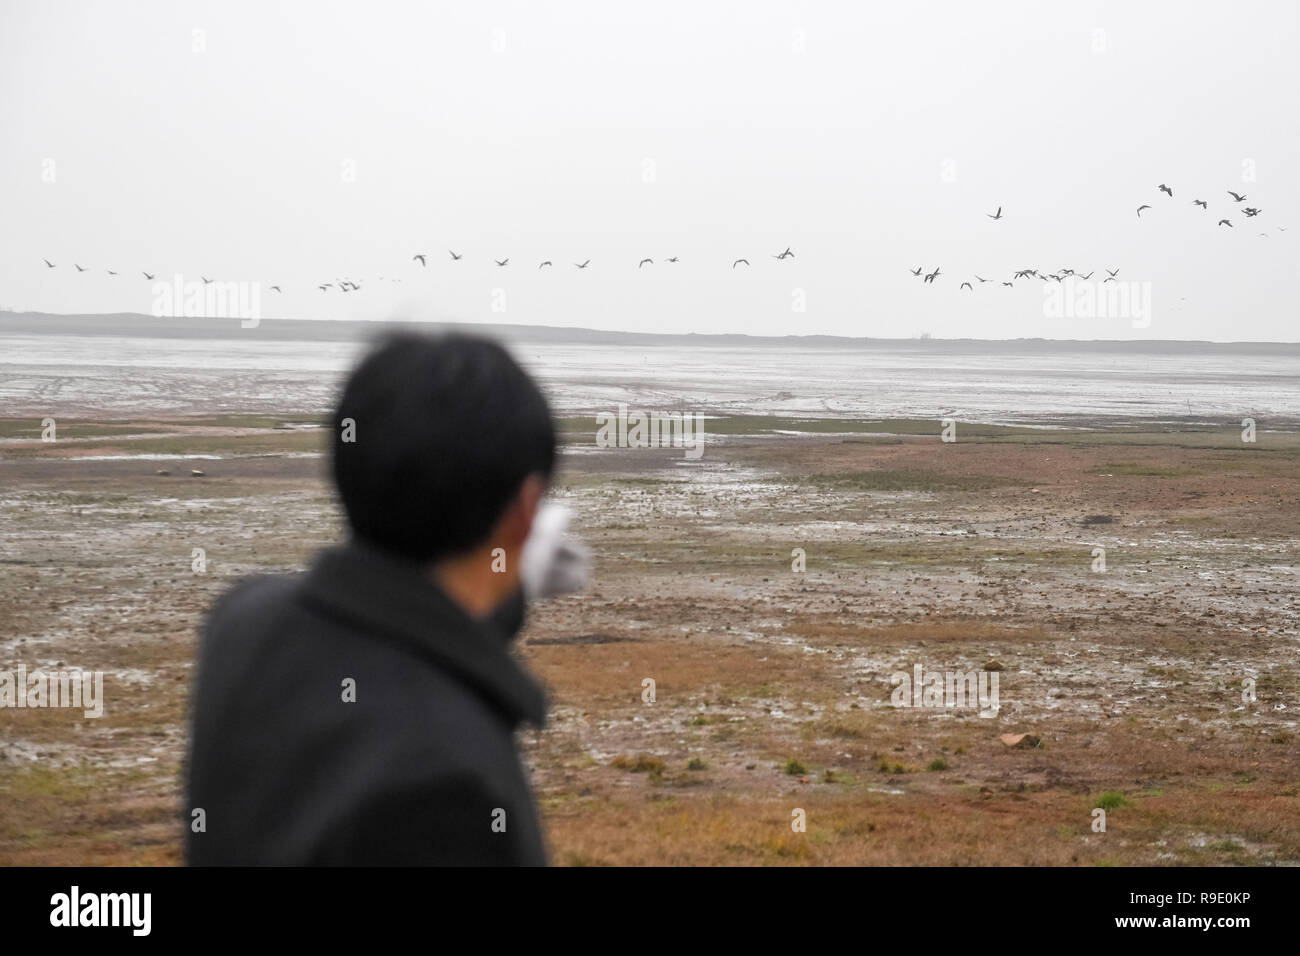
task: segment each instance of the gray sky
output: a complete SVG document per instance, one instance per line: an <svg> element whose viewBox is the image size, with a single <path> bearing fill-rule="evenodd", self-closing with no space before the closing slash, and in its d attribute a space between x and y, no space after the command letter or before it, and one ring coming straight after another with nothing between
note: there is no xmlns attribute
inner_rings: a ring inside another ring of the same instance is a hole
<svg viewBox="0 0 1300 956"><path fill-rule="evenodd" d="M1300 228L1300 68L1296 3L756 3L460 3L46 2L5 0L0 18L0 306L55 312L150 311L153 290L139 271L282 284L284 296L263 292L266 317L432 318L631 330L968 337L1297 339L1296 262ZM958 289L974 273L1001 281L1022 268L1121 269L1120 277L1150 283L1152 323L1138 330L1127 317L1045 318L1042 284ZM346 275L367 280L358 294L320 293L314 285ZM939 265L943 275L928 287L906 270ZM431 254L427 271L409 260L415 251ZM795 259L770 258L789 245Z"/></svg>

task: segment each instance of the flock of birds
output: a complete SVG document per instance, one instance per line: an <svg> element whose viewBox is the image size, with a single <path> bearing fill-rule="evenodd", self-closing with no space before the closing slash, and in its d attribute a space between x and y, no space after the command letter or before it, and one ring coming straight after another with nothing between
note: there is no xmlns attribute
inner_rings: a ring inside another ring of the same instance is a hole
<svg viewBox="0 0 1300 956"><path fill-rule="evenodd" d="M1262 210L1256 207L1249 206L1239 207L1246 218L1253 218L1259 215ZM1232 190L1226 190L1227 195L1232 197L1233 202L1239 205L1249 198L1244 194L1240 194ZM1173 188L1162 182L1157 188L1172 199L1174 195ZM1216 225L1220 227L1236 228L1228 218L1220 218ZM1200 207L1204 211L1208 211L1208 202L1200 199L1193 199L1192 204ZM1148 204L1141 204L1136 211L1137 218L1141 218L1143 211L1153 208ZM1263 238L1268 238L1268 232L1262 232L1258 235ZM1284 227L1277 227L1282 231L1286 231Z"/></svg>
<svg viewBox="0 0 1300 956"><path fill-rule="evenodd" d="M357 280L346 277L319 284L315 287L323 293L335 288L344 293L361 291L362 287L360 283L366 281L364 277ZM418 262L421 268L428 268L429 254L417 253L410 259L413 263ZM788 246L783 252L771 255L774 260L794 259L794 254ZM637 265L638 269L655 264L655 258L647 257L640 260ZM498 268L509 267L510 257L492 260ZM589 267L592 260L588 258L582 262L576 262L572 265L581 271ZM451 262L458 262L464 259L464 255L448 249ZM748 258L740 258L733 261L731 269L740 265L751 266ZM153 282L159 274L141 270L141 275ZM537 269L553 267L553 260L542 260ZM377 281L402 282L403 279L379 276ZM681 260L677 255L663 259L665 263L674 264ZM93 271L74 262L74 266L78 273ZM48 269L57 268L57 264L47 259L42 259ZM282 294L282 288L279 284L268 286L271 291ZM216 280L201 275L202 284L207 285ZM111 276L119 276L118 272L106 268L105 273Z"/></svg>
<svg viewBox="0 0 1300 956"><path fill-rule="evenodd" d="M1073 269L1063 268L1053 272L1041 272L1036 269L1022 269L1014 272L1010 281L987 279L974 274L974 279L981 284L997 281L1004 287L1014 288L1015 281L1022 279L1039 279L1045 282L1055 281L1063 282L1070 277L1085 281L1090 279L1095 274L1095 270L1082 274ZM907 270L914 276L921 278L924 284L930 284L942 275L939 266L926 273L925 266ZM1261 209L1251 206L1238 206L1246 218L1253 219L1261 213ZM1249 197L1231 190L1225 190L1235 204L1242 204ZM1157 189L1172 199L1174 195L1173 188L1162 182ZM985 213L986 217L995 220L1004 219L1001 205L993 213ZM1117 281L1119 270L1106 269L1107 277L1103 282ZM1192 204L1208 212L1208 201L1193 198ZM963 281L958 288L973 291L975 287L970 281ZM1137 217L1141 219L1143 211L1153 208L1148 204L1142 204L1137 209ZM1235 228L1229 219L1221 218L1216 225ZM1268 239L1268 232L1260 232L1259 237ZM1287 231L1286 226L1276 226L1279 232Z"/></svg>

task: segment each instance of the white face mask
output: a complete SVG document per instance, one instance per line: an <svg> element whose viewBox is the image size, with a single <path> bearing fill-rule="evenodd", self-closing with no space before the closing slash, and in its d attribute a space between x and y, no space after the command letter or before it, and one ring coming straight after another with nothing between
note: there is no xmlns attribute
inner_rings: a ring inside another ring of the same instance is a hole
<svg viewBox="0 0 1300 956"><path fill-rule="evenodd" d="M526 600L532 600L584 590L589 580L591 568L588 549L580 539L565 535L572 515L566 506L544 501L539 507L528 538L524 545L520 567L520 577Z"/></svg>

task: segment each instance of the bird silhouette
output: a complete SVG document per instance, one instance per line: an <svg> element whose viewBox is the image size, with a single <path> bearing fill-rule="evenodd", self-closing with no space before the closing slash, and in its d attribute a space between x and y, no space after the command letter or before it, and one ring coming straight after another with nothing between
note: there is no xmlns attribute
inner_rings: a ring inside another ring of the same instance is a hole
<svg viewBox="0 0 1300 956"><path fill-rule="evenodd" d="M1014 288L1013 284L1014 283L1005 281L1001 284L1006 287L1010 287Z"/></svg>
<svg viewBox="0 0 1300 956"><path fill-rule="evenodd" d="M549 260L545 260L539 264L539 269L544 268L542 267L552 266L552 262Z"/></svg>
<svg viewBox="0 0 1300 956"><path fill-rule="evenodd" d="M1088 274L1080 277L1083 281L1089 280L1094 273L1090 271Z"/></svg>
<svg viewBox="0 0 1300 956"><path fill-rule="evenodd" d="M1108 279L1103 280L1104 282L1117 281L1115 277L1113 275L1106 278Z"/></svg>
<svg viewBox="0 0 1300 956"><path fill-rule="evenodd" d="M493 260L499 267L503 267L507 265L509 261L508 257L503 260Z"/></svg>
<svg viewBox="0 0 1300 956"><path fill-rule="evenodd" d="M1233 227L1231 222L1227 219L1221 219L1218 223L1219 227L1220 226L1226 225L1231 228Z"/></svg>
<svg viewBox="0 0 1300 956"><path fill-rule="evenodd" d="M148 280L152 280L156 277L154 274L150 274L142 271L142 273L146 278Z"/></svg>
<svg viewBox="0 0 1300 956"><path fill-rule="evenodd" d="M209 284L214 280L205 277L201 276L201 279L204 285Z"/></svg>
<svg viewBox="0 0 1300 956"><path fill-rule="evenodd" d="M974 289L970 282L963 282L959 288Z"/></svg>
<svg viewBox="0 0 1300 956"><path fill-rule="evenodd" d="M927 283L932 283L934 279L940 275L940 267L936 267L934 272L926 275L924 281Z"/></svg>
<svg viewBox="0 0 1300 956"><path fill-rule="evenodd" d="M279 293L283 290L277 285L273 285L269 287L273 291Z"/></svg>
<svg viewBox="0 0 1300 956"><path fill-rule="evenodd" d="M995 214L986 214L987 217L995 220L999 220L1002 216L1002 210L1000 206L997 209Z"/></svg>
<svg viewBox="0 0 1300 956"><path fill-rule="evenodd" d="M638 268L644 267L643 266L648 263L653 264L654 260L650 258L644 258L638 263Z"/></svg>
<svg viewBox="0 0 1300 956"><path fill-rule="evenodd" d="M1230 190L1226 192L1233 197L1234 201L1239 202L1244 201L1247 197L1243 194L1238 194Z"/></svg>
<svg viewBox="0 0 1300 956"><path fill-rule="evenodd" d="M1120 270L1118 269L1112 270L1107 269L1108 274L1111 278L1115 278Z"/></svg>
<svg viewBox="0 0 1300 956"><path fill-rule="evenodd" d="M1193 204L1201 206L1204 209L1208 209L1208 205L1206 201L1200 200L1193 200Z"/></svg>
<svg viewBox="0 0 1300 956"><path fill-rule="evenodd" d="M74 265L78 272L83 272L88 271L82 267L78 264L74 262Z"/></svg>
<svg viewBox="0 0 1300 956"><path fill-rule="evenodd" d="M451 257L453 261L459 260L463 258L463 255L450 250L448 250Z"/></svg>
<svg viewBox="0 0 1300 956"><path fill-rule="evenodd" d="M679 260L679 258L674 256L675 257L669 257L666 261L669 263L677 263Z"/></svg>
<svg viewBox="0 0 1300 956"><path fill-rule="evenodd" d="M794 255L788 246L783 253L773 256L773 258L784 259L794 257Z"/></svg>
<svg viewBox="0 0 1300 956"><path fill-rule="evenodd" d="M317 287L323 292L327 291L331 284L322 284Z"/></svg>
<svg viewBox="0 0 1300 956"><path fill-rule="evenodd" d="M743 263L749 266L750 264L748 260L743 258L733 261L733 270L739 264Z"/></svg>
<svg viewBox="0 0 1300 956"><path fill-rule="evenodd" d="M427 267L427 254L417 254L413 256L412 261L416 261L417 260L421 263L422 267Z"/></svg>
<svg viewBox="0 0 1300 956"><path fill-rule="evenodd" d="M1163 192L1167 193L1172 199L1173 193L1172 189L1163 183L1159 185L1158 189Z"/></svg>
<svg viewBox="0 0 1300 956"><path fill-rule="evenodd" d="M1257 208L1253 207L1244 207L1243 212L1246 216L1252 218L1258 215L1261 210Z"/></svg>
<svg viewBox="0 0 1300 956"><path fill-rule="evenodd" d="M589 264L591 260L589 259L580 264L576 263L574 264L577 268L581 269L585 269Z"/></svg>
<svg viewBox="0 0 1300 956"><path fill-rule="evenodd" d="M985 283L992 280L983 279L985 278L979 277L977 274L973 277L982 283Z"/></svg>
<svg viewBox="0 0 1300 956"><path fill-rule="evenodd" d="M44 262L48 268L56 268L56 265L52 263L47 259L43 259Z"/></svg>
<svg viewBox="0 0 1300 956"><path fill-rule="evenodd" d="M919 267L914 270L909 270L913 276L920 276L923 271L923 267Z"/></svg>
<svg viewBox="0 0 1300 956"><path fill-rule="evenodd" d="M1143 210L1151 208L1149 205L1140 205L1137 210L1137 215L1140 219L1141 213Z"/></svg>
<svg viewBox="0 0 1300 956"><path fill-rule="evenodd" d="M107 274L114 276L118 275L118 273L112 270L106 270Z"/></svg>

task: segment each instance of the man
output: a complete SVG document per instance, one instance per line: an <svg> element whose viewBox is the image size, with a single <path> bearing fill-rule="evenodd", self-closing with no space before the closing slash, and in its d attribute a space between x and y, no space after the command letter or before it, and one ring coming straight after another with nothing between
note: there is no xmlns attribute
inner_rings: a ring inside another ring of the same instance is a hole
<svg viewBox="0 0 1300 956"><path fill-rule="evenodd" d="M549 542L528 540L555 463L556 437L548 405L536 385L499 345L474 337L400 334L385 341L360 364L347 383L334 418L333 474L351 532L349 543L322 552L305 575L256 577L233 588L213 608L201 643L194 700L186 811L188 862L197 865L544 864L545 853L529 785L513 742L520 722L544 723L544 694L510 655L508 644L523 622L524 596L550 592L581 563L581 555L556 544L564 522L548 518Z"/></svg>

